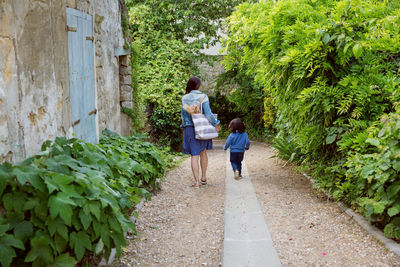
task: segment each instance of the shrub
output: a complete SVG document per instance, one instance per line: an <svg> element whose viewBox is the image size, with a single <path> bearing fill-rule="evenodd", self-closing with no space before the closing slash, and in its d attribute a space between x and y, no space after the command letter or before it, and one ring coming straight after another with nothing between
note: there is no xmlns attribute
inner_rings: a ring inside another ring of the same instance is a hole
<svg viewBox="0 0 400 267"><path fill-rule="evenodd" d="M159 187L157 180L163 175L165 168L162 158L153 145L134 138L125 138L109 132L107 136L102 136L102 145L93 145L76 139L56 138L55 142L46 141L42 147L42 152L16 165L12 165L7 163L0 165L0 221L0 262L3 267L11 264L19 266L73 266L78 262L92 262L101 255L108 257L112 248L116 247L117 255L121 255L121 247L127 244L124 234L128 230L135 232L135 226L128 218L133 202L139 202L141 198L151 196L148 191Z"/></svg>
<svg viewBox="0 0 400 267"><path fill-rule="evenodd" d="M387 235L398 239L400 235L400 225L398 195L400 188L398 176L397 152L398 122L396 107L400 99L400 53L400 1L347 0L333 1L286 0L282 1L262 1L242 4L228 20L229 35L225 42L226 52L225 66L232 70L238 69L254 76L257 83L264 87L266 100L265 117L268 121L274 121L274 126L279 132L276 145L282 156L290 159L292 155L298 155L309 163L318 182L337 199L341 199L360 209L368 219L385 229ZM382 116L386 118L384 124L380 125L379 121ZM277 111L270 112L271 104Z"/></svg>
<svg viewBox="0 0 400 267"><path fill-rule="evenodd" d="M365 148L360 152L354 152L350 154L346 163L345 180L338 187L337 191L345 193L347 202L354 205L371 221L384 228L385 233L388 237L400 239L400 182L398 178L400 174L400 144L398 138L400 134L400 116L397 112L386 116L382 116L382 123L379 128L374 129L365 141Z"/></svg>
<svg viewBox="0 0 400 267"><path fill-rule="evenodd" d="M377 121L382 114L393 111L393 103L399 100L399 81L397 77L399 68L399 21L400 3L363 0L351 1L329 1L287 0L289 1L262 1L254 4L246 3L239 6L237 11L228 19L230 34L225 43L228 54L225 60L225 66L230 69L243 69L255 77L256 82L265 87L266 97L272 97L267 102L272 104L277 108L274 126L278 131L284 130L291 135L294 143L310 159L319 159L326 154L334 154L339 151L351 149L357 136Z"/></svg>
<svg viewBox="0 0 400 267"><path fill-rule="evenodd" d="M177 151L181 150L182 144L182 133L180 129L181 119L180 115L181 107L181 98L185 93L186 83L191 76L200 75L196 64L208 58L199 52L206 46L215 43L221 21L232 12L234 6L243 0L209 0L201 1L201 5L198 1L183 1L167 0L161 1L147 0L143 1L133 0L126 0L129 10L131 37L137 54L134 77L136 77L137 85L134 89L140 93L136 95L147 108L147 120L148 132L152 138L162 144L170 146Z"/></svg>

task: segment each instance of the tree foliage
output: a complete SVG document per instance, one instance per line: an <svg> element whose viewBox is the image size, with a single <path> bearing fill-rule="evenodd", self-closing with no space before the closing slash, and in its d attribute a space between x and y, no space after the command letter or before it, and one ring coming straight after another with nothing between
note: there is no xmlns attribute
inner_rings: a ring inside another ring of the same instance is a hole
<svg viewBox="0 0 400 267"><path fill-rule="evenodd" d="M130 20L129 24L131 37L138 56L137 60L139 65L136 72L132 75L137 77L139 95L147 109L151 135L164 144L169 144L176 149L181 149L181 133L179 127L181 122L180 115L181 98L185 92L186 81L192 76L198 74L195 63L207 58L201 56L200 50L216 41L222 20L232 12L234 6L242 1L236 0L232 1L224 0L212 1L214 0L201 1L197 0L187 1L180 0L176 1L146 0L137 1L133 0L127 0Z"/></svg>
<svg viewBox="0 0 400 267"><path fill-rule="evenodd" d="M389 156L385 147L390 146L392 141L385 141L384 146L372 153L371 146L377 146L379 139L370 135L380 126L380 119L384 114L397 113L395 108L400 99L399 91L400 83L400 2L367 0L341 1L281 0L283 1L261 1L257 3L243 3L228 20L229 37L225 40L225 48L228 54L225 60L225 67L234 70L243 70L255 77L255 81L264 87L266 96L270 97L266 103L267 107L273 106L276 113L265 110L267 117L274 114L274 127L279 131L276 148L288 158L317 162L322 167L317 169L321 185L327 187L334 195L360 207L371 220L387 223L400 220L394 208L390 209L391 205L398 202L379 202L383 197L382 190L396 184L398 180L394 174L396 170L389 166L395 165L393 156ZM380 160L390 161L388 167L377 171L365 172L358 178L360 168L371 168L375 159L374 154L378 152ZM390 177L378 186L373 175ZM390 228L391 236L396 236L396 228Z"/></svg>
<svg viewBox="0 0 400 267"><path fill-rule="evenodd" d="M263 121L264 107L264 97L265 99L263 88L255 82L253 77L242 70L233 70L227 71L218 76L215 89L216 95L216 100L211 102L212 108L213 111L219 114L219 119L227 125L233 118L240 117L246 125L246 132L253 138L263 138L265 130Z"/></svg>

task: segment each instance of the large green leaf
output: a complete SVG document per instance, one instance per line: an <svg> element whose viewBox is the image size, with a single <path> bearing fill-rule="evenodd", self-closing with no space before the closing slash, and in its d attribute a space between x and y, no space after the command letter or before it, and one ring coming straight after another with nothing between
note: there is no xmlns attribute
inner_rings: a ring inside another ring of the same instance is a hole
<svg viewBox="0 0 400 267"><path fill-rule="evenodd" d="M40 237L34 237L31 241L31 249L27 255L25 259L25 262L33 262L37 260L42 260L47 263L51 263L53 260L53 254L52 250L49 245L49 238L45 237L46 236L42 236Z"/></svg>
<svg viewBox="0 0 400 267"><path fill-rule="evenodd" d="M17 191L13 191L15 192L8 193L4 195L2 200L5 208L9 211L13 210L19 212L23 211L24 206L26 199L26 194L22 192Z"/></svg>
<svg viewBox="0 0 400 267"><path fill-rule="evenodd" d="M393 207L389 208L387 212L390 217L392 217L400 213L400 204L395 204Z"/></svg>
<svg viewBox="0 0 400 267"><path fill-rule="evenodd" d="M31 166L20 166L22 167L15 168L13 169L12 174L15 175L18 181L21 185L25 185L27 182L31 183L31 179L32 179L35 177L37 179L40 172L38 169Z"/></svg>
<svg viewBox="0 0 400 267"><path fill-rule="evenodd" d="M361 57L359 56L361 56L363 52L363 48L361 44L359 43L358 43L354 45L352 50L354 55L357 59Z"/></svg>
<svg viewBox="0 0 400 267"><path fill-rule="evenodd" d="M11 246L4 244L0 237L0 260L1 266L7 267L10 266L11 263L16 255L15 251Z"/></svg>
<svg viewBox="0 0 400 267"><path fill-rule="evenodd" d="M56 233L54 237L53 237L55 245L55 248L58 253L61 253L65 251L68 245L68 241L63 237L60 235Z"/></svg>
<svg viewBox="0 0 400 267"><path fill-rule="evenodd" d="M53 219L49 217L48 219L47 217L47 223L50 235L53 236L57 233L56 232L60 234L65 240L68 240L68 229L65 223L62 219L58 217Z"/></svg>
<svg viewBox="0 0 400 267"><path fill-rule="evenodd" d="M54 195L49 198L48 204L50 211L50 217L54 219L58 215L63 219L66 224L70 226L71 224L71 218L73 213L72 206L76 205L74 201L69 198L69 196L62 192L59 192L56 197Z"/></svg>
<svg viewBox="0 0 400 267"><path fill-rule="evenodd" d="M48 267L73 267L77 263L75 259L68 254L70 253L65 253L55 258L55 261Z"/></svg>
<svg viewBox="0 0 400 267"><path fill-rule="evenodd" d="M366 141L366 143L368 143L374 146L378 146L380 145L380 141L378 139L374 138L368 138Z"/></svg>
<svg viewBox="0 0 400 267"><path fill-rule="evenodd" d="M24 250L25 249L24 245L21 240L20 240L16 238L12 235L4 234L6 235L0 236L0 244L11 247L13 247Z"/></svg>
<svg viewBox="0 0 400 267"><path fill-rule="evenodd" d="M82 224L85 230L87 230L91 224L92 222L92 218L90 214L86 214L82 209L79 213L79 217Z"/></svg>
<svg viewBox="0 0 400 267"><path fill-rule="evenodd" d="M95 254L98 255L102 252L104 248L104 244L101 238L100 238L97 244L96 245L95 250Z"/></svg>
<svg viewBox="0 0 400 267"><path fill-rule="evenodd" d="M90 211L97 219L98 220L100 220L100 203L95 201L90 201L87 205Z"/></svg>
<svg viewBox="0 0 400 267"><path fill-rule="evenodd" d="M110 226L110 228L118 233L122 233L122 229L121 226L116 217L111 216L109 217L108 218L108 222Z"/></svg>
<svg viewBox="0 0 400 267"><path fill-rule="evenodd" d="M24 243L27 239L27 238L31 236L33 232L33 227L30 221L22 221L14 227L14 234L16 238L23 241Z"/></svg>
<svg viewBox="0 0 400 267"><path fill-rule="evenodd" d="M71 233L70 238L70 243L72 248L73 246L75 254L79 262L82 259L85 253L85 249L87 249L92 252L92 245L90 239L90 237L84 232L80 231L77 233L75 232Z"/></svg>

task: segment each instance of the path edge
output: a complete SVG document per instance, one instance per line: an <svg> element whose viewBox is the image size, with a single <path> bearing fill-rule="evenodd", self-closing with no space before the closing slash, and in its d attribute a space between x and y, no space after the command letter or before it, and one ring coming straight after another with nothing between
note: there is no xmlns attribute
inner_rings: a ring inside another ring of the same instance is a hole
<svg viewBox="0 0 400 267"><path fill-rule="evenodd" d="M98 265L100 267L111 266L111 265L116 259L116 248L112 248L111 251L109 258L107 259L103 256L100 261ZM143 198L142 198L140 202L136 206L135 204L135 209L132 213L129 219L134 223L136 223L137 219L133 214L135 212L139 212L142 208L147 199ZM127 233L125 231L124 235L126 236Z"/></svg>
<svg viewBox="0 0 400 267"><path fill-rule="evenodd" d="M364 229L376 239L381 242L382 242L385 247L400 257L400 244L399 244L393 240L388 238L384 235L383 231L378 228L370 223L365 217L357 213L346 205L346 204L340 201L334 201L342 211L348 215ZM315 179L305 173L301 174L308 179L313 185L317 182ZM328 194L325 190L321 190L328 198L333 199L333 197Z"/></svg>
<svg viewBox="0 0 400 267"><path fill-rule="evenodd" d="M341 201L334 201L338 206L341 210L347 214L365 230L374 237L374 238L383 243L386 248L394 253L400 257L400 244L399 244L393 240L388 238L384 235L383 231L378 228L370 223L365 217L357 213ZM316 180L307 174L305 173L300 173L305 177L314 185ZM250 142L261 144L269 148L273 148L271 146L263 142L257 141L252 141ZM328 194L324 189L323 192L328 198L333 199L333 197Z"/></svg>

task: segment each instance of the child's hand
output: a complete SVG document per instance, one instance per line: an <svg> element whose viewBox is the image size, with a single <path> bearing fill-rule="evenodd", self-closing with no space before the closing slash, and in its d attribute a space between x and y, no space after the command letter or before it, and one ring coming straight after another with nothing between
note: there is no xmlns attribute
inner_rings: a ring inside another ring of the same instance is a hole
<svg viewBox="0 0 400 267"><path fill-rule="evenodd" d="M221 130L221 129L220 125L216 125L215 127L218 132Z"/></svg>

